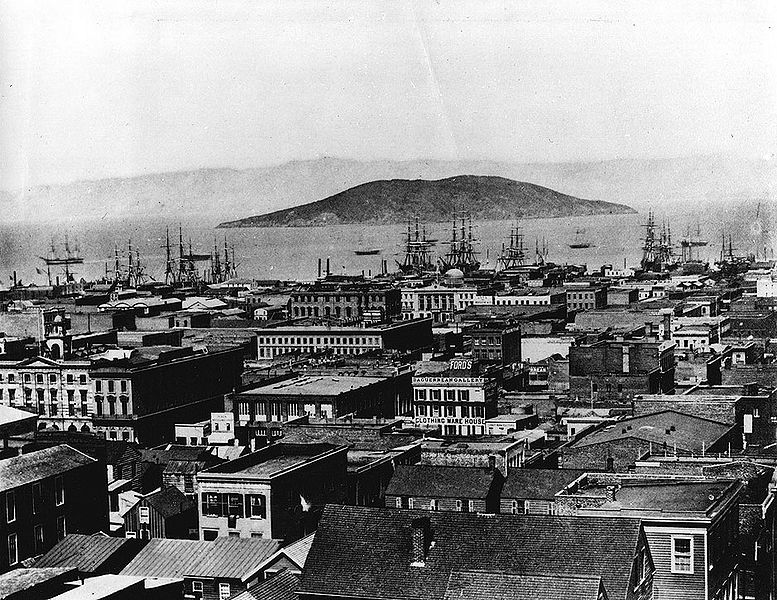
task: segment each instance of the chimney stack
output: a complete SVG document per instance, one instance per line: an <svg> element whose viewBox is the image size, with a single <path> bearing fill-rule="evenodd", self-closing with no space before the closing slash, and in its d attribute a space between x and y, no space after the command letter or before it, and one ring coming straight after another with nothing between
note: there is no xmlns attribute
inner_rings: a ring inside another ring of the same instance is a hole
<svg viewBox="0 0 777 600"><path fill-rule="evenodd" d="M606 500L610 502L614 502L616 498L616 486L612 485L606 487L606 491L605 496Z"/></svg>
<svg viewBox="0 0 777 600"><path fill-rule="evenodd" d="M421 567L425 565L425 560L430 546L431 538L431 526L429 517L416 518L411 521L412 531L412 559L411 566Z"/></svg>

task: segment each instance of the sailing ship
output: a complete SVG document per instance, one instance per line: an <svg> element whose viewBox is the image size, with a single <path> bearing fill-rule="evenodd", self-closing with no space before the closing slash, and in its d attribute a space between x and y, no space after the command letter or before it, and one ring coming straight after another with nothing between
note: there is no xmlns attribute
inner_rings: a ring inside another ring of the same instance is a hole
<svg viewBox="0 0 777 600"><path fill-rule="evenodd" d="M479 270L480 263L476 256L480 253L475 248L476 240L473 235L473 228L471 215L454 211L451 238L448 243L449 249L445 256L439 258L440 269L444 272L455 268L466 274Z"/></svg>
<svg viewBox="0 0 777 600"><path fill-rule="evenodd" d="M84 259L82 258L77 243L72 249L66 235L64 242L63 252L56 249L53 239L49 251L45 257L40 257L44 262L46 266L46 273L50 287L55 281L59 286L59 276L55 276L55 280L52 279L51 267L61 267L64 277L65 284L71 283L75 283L75 273L72 268L75 265L79 265L84 263Z"/></svg>
<svg viewBox="0 0 777 600"><path fill-rule="evenodd" d="M577 229L575 239L567 245L573 249L582 249L591 247L592 243L584 237L584 230L580 229Z"/></svg>
<svg viewBox="0 0 777 600"><path fill-rule="evenodd" d="M434 271L434 264L431 257L434 244L427 236L426 226L421 224L418 216L416 215L413 221L408 221L405 239L403 246L403 256L402 261L396 261L401 272L405 274L420 274Z"/></svg>
<svg viewBox="0 0 777 600"><path fill-rule="evenodd" d="M527 257L527 252L524 243L524 235L517 222L511 228L509 245L502 244L502 251L497 263L497 270L502 271L517 268L525 265Z"/></svg>

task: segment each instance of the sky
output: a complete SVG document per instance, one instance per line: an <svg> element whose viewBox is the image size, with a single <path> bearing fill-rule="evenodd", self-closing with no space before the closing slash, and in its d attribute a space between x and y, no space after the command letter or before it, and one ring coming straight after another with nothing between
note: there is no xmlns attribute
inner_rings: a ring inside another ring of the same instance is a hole
<svg viewBox="0 0 777 600"><path fill-rule="evenodd" d="M242 1L0 0L0 189L15 190L34 185L208 167L257 167L325 156L361 159L484 159L515 162L546 162L677 156L714 153L773 159L777 142L777 3L772 1L534 1L509 2L437 0L248 0Z"/></svg>

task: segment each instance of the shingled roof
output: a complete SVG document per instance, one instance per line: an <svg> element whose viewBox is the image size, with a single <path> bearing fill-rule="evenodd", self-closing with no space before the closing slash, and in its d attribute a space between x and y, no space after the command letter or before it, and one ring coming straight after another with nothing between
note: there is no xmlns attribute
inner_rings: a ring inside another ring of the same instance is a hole
<svg viewBox="0 0 777 600"><path fill-rule="evenodd" d="M249 587L235 596L229 600L297 600L296 592L299 587L299 577L285 569L270 578L261 581Z"/></svg>
<svg viewBox="0 0 777 600"><path fill-rule="evenodd" d="M450 574L444 600L599 600L604 587L600 576L575 576L556 574L534 575L519 575L500 573L470 571L466 572L456 571Z"/></svg>
<svg viewBox="0 0 777 600"><path fill-rule="evenodd" d="M631 578L632 563L642 531L639 519L600 517L578 517L547 515L486 515L474 513L438 512L328 505L324 511L306 562L299 593L351 597L400 600L410 599L443 600L452 571L498 571L510 574L544 574L601 576L610 598L625 598ZM412 544L413 520L428 518L433 542L421 566L412 565Z"/></svg>
<svg viewBox="0 0 777 600"><path fill-rule="evenodd" d="M0 460L0 491L4 491L60 474L96 462L96 460L77 450L67 445L59 445L6 459Z"/></svg>
<svg viewBox="0 0 777 600"><path fill-rule="evenodd" d="M420 465L398 465L387 487L385 494L389 496L409 496L439 498L486 498L494 483L497 471L485 468L471 467L460 467L429 465Z"/></svg>

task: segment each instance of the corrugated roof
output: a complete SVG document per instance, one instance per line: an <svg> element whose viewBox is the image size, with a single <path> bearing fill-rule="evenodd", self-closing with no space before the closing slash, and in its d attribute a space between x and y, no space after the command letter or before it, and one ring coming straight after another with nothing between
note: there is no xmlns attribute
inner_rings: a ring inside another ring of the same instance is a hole
<svg viewBox="0 0 777 600"><path fill-rule="evenodd" d="M413 496L439 498L486 498L493 484L497 472L486 468L472 467L455 467L417 464L415 465L398 465L388 485L385 494L391 496Z"/></svg>
<svg viewBox="0 0 777 600"><path fill-rule="evenodd" d="M61 474L74 469L96 462L96 460L67 445L61 445L10 458L0 461L0 491L8 490L49 477Z"/></svg>
<svg viewBox="0 0 777 600"><path fill-rule="evenodd" d="M466 572L455 572L450 574L444 600L598 600L602 584L601 578L597 576L573 576L557 574L527 575L470 571Z"/></svg>
<svg viewBox="0 0 777 600"><path fill-rule="evenodd" d="M86 535L82 534L68 534L46 553L34 563L35 567L67 567L78 568L80 572L91 573L98 569L124 547L133 544L133 540L111 537L101 534Z"/></svg>
<svg viewBox="0 0 777 600"><path fill-rule="evenodd" d="M372 598L443 600L451 573L455 571L499 571L511 574L528 574L549 573L564 575L585 575L601 576L611 598L625 598L630 583L632 563L641 533L641 522L637 519L601 517L578 517L547 515L484 515L473 513L419 511L328 505L323 512L303 573L299 592ZM424 517L428 519L433 545L428 550L423 567L412 566L412 521Z"/></svg>
<svg viewBox="0 0 777 600"><path fill-rule="evenodd" d="M220 537L213 541L166 539L152 539L122 571L120 575L136 575L148 577L214 577L243 579L253 574L258 566L279 548L279 541L269 539Z"/></svg>
<svg viewBox="0 0 777 600"><path fill-rule="evenodd" d="M284 569L269 579L263 580L236 595L231 597L230 600L297 600L296 592L299 587L299 577L296 575Z"/></svg>

